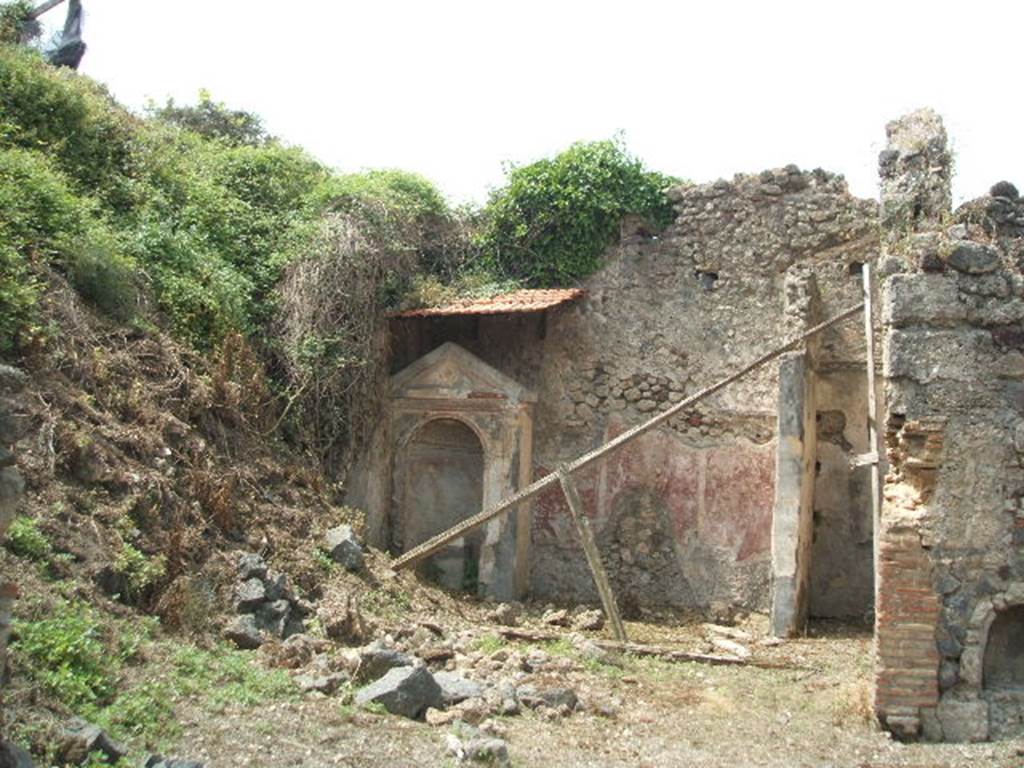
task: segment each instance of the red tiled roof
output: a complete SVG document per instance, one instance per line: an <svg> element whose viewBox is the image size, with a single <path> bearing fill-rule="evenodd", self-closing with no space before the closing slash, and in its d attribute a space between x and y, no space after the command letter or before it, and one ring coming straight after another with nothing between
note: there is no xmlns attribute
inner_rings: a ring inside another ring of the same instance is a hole
<svg viewBox="0 0 1024 768"><path fill-rule="evenodd" d="M517 313L526 313L542 311L573 301L583 296L584 290L577 288L570 289L526 289L498 295L485 299L470 299L458 301L447 305L409 310L393 314L392 317L402 318Z"/></svg>

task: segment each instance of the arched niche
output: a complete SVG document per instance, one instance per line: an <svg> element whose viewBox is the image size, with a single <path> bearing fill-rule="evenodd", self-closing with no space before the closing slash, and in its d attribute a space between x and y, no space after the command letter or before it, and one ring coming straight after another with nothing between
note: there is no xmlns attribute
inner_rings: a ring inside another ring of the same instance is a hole
<svg viewBox="0 0 1024 768"><path fill-rule="evenodd" d="M397 553L405 551L447 527L512 494L531 482L534 394L451 341L435 349L392 377L389 390L391 496L386 509L379 511L390 547ZM527 589L530 522L528 505L482 525L472 540L451 544L455 549L433 563L445 574L444 583L455 585L457 551L475 574L478 594L508 601L524 596ZM466 481L454 479L470 475L469 452L482 457L480 506L468 513L471 495ZM417 499L420 493L432 494L433 501L425 508ZM451 509L441 512L448 494L454 499ZM451 485L428 491L431 483ZM430 467L431 476L416 476ZM468 546L470 561L465 561Z"/></svg>
<svg viewBox="0 0 1024 768"><path fill-rule="evenodd" d="M437 418L426 421L415 430L396 458L395 480L396 484L397 514L391 527L393 536L392 549L397 552L416 546L479 511L483 502L484 448L476 432L461 420L450 418ZM448 589L477 591L482 532L478 530L452 542L420 565L420 572Z"/></svg>
<svg viewBox="0 0 1024 768"><path fill-rule="evenodd" d="M988 636L984 646L983 675L983 688L991 690L1013 690L1024 691L1024 606L1018 605L996 613L988 629Z"/></svg>

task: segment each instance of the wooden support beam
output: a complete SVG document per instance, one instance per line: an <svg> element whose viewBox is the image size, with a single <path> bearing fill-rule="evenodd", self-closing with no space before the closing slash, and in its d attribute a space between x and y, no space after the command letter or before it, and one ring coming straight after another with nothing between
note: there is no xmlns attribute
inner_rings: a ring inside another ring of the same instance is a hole
<svg viewBox="0 0 1024 768"><path fill-rule="evenodd" d="M35 20L40 16L64 2L64 0L46 0L26 15L29 20Z"/></svg>
<svg viewBox="0 0 1024 768"><path fill-rule="evenodd" d="M616 640L624 643L628 641L615 599L595 541L580 497L566 465L562 465L557 469L558 478L567 501L589 566L605 612Z"/></svg>
<svg viewBox="0 0 1024 768"><path fill-rule="evenodd" d="M754 370L772 361L830 327L848 319L861 311L864 306L862 302L811 328L780 346L762 355L741 369L692 395L646 421L624 432L603 445L567 464L566 469L571 473L586 466L672 418L685 409L719 391ZM392 563L392 569L397 570L411 565L435 553L449 542L462 536L527 501L558 482L558 473L552 472L518 492L409 550Z"/></svg>

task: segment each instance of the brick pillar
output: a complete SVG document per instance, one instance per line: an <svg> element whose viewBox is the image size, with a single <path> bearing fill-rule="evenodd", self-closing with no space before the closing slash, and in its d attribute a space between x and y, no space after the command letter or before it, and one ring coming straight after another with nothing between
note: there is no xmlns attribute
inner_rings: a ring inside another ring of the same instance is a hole
<svg viewBox="0 0 1024 768"><path fill-rule="evenodd" d="M929 558L922 544L916 519L906 523L889 520L883 527L880 544L878 577L882 586L876 611L876 678L875 707L880 718L889 729L902 737L914 737L921 731L921 709L935 707L939 699L938 680L939 657L935 636L941 608L933 587ZM892 518L893 507L888 503L883 509Z"/></svg>
<svg viewBox="0 0 1024 768"><path fill-rule="evenodd" d="M936 637L942 607L934 586L933 562L926 541L933 492L941 463L945 424L938 420L922 422L918 417L931 413L928 401L919 397L921 382L930 382L934 364L930 356L943 354L927 329L946 303L932 297L934 285L922 283L920 269L931 268L910 256L908 244L939 229L950 212L951 159L941 118L931 110L921 110L886 125L888 147L880 154L881 220L884 251L882 261L892 274L881 286L883 313L883 359L885 375L885 434L889 471L885 479L878 544L875 626L875 711L883 725L903 739L920 736L923 716L934 712L939 699L939 655Z"/></svg>

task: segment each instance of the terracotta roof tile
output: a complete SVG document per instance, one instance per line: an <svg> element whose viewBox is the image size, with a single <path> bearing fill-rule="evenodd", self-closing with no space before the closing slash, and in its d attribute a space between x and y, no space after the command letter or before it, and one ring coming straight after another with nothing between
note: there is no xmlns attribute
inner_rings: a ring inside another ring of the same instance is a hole
<svg viewBox="0 0 1024 768"><path fill-rule="evenodd" d="M498 295L486 299L464 300L441 306L416 309L395 313L390 316L400 318L501 314L512 313L526 313L542 311L573 301L583 296L584 290L577 288L569 289L526 289Z"/></svg>

